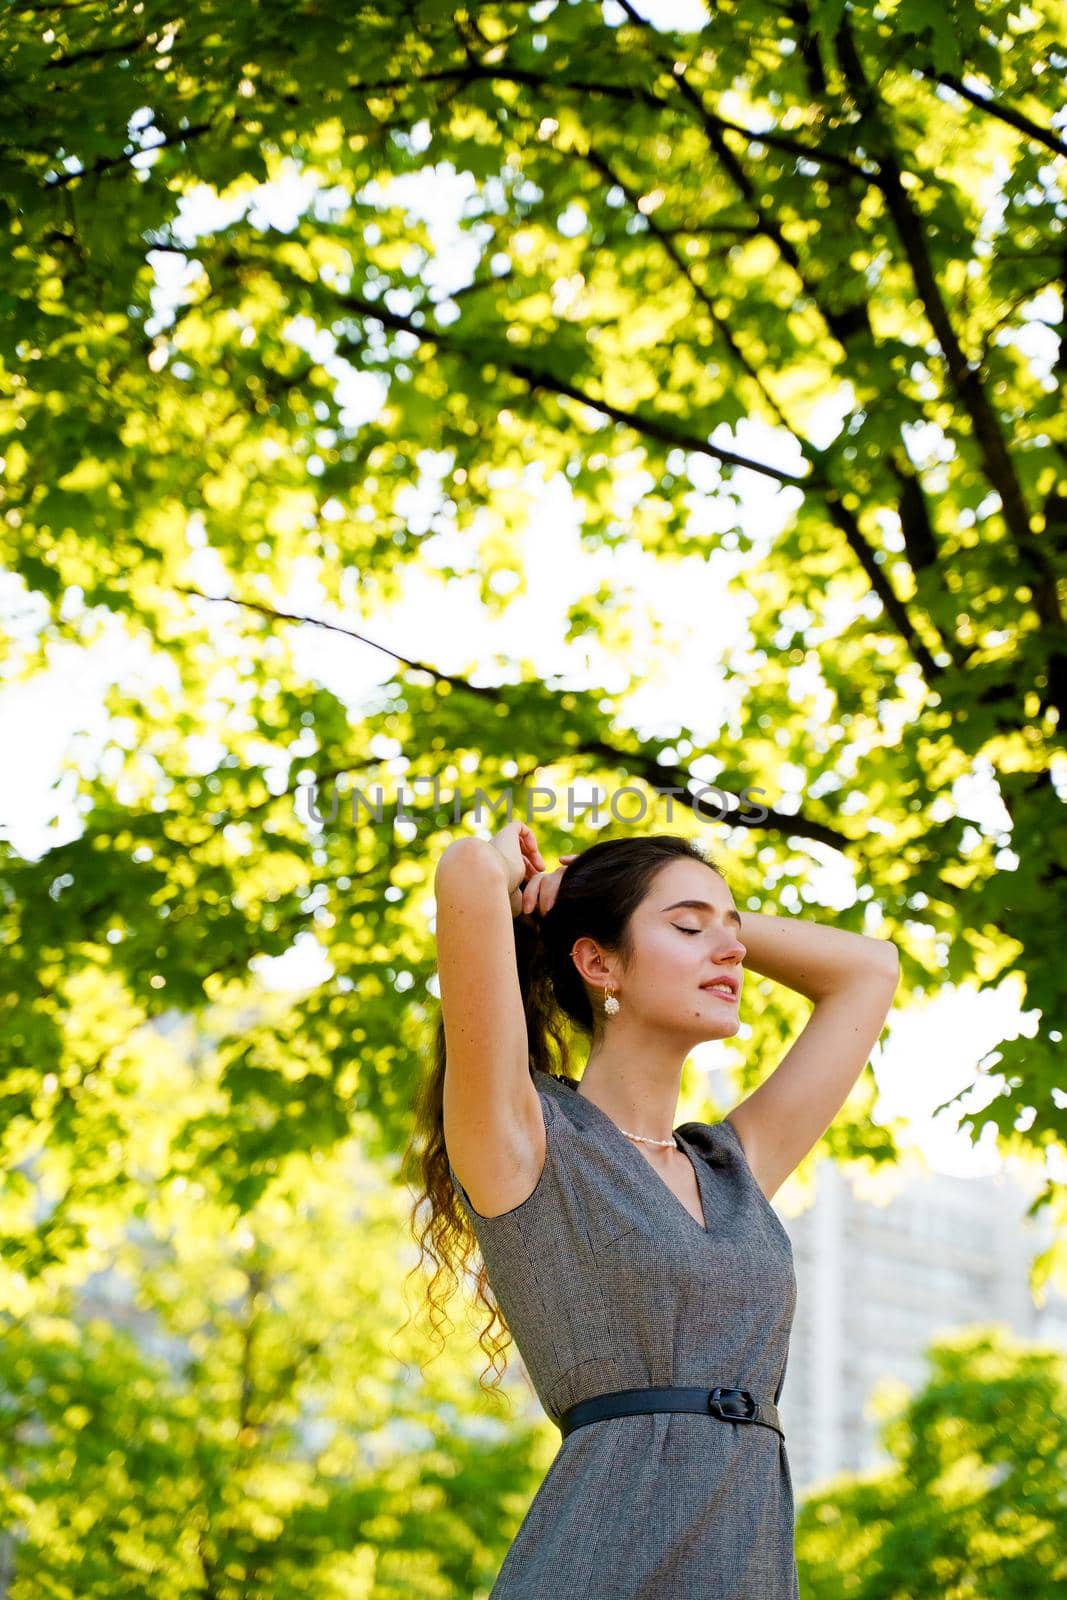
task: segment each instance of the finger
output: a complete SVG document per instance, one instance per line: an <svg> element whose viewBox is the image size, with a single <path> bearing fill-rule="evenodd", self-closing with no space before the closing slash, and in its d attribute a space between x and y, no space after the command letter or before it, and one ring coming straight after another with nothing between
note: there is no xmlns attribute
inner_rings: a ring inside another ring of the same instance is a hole
<svg viewBox="0 0 1067 1600"><path fill-rule="evenodd" d="M539 864L543 868L544 862L537 844L536 839L531 830L525 824L521 825L520 844L523 854L533 865Z"/></svg>

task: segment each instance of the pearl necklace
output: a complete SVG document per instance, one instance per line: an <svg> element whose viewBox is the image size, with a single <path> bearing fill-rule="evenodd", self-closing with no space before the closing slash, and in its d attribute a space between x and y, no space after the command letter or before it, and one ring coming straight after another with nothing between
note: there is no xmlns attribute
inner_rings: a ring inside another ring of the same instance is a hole
<svg viewBox="0 0 1067 1600"><path fill-rule="evenodd" d="M658 1140L647 1136L635 1135L623 1129L618 1129L629 1139L652 1144L656 1146L679 1149L677 1141L673 1134L668 1140Z"/></svg>
<svg viewBox="0 0 1067 1600"><path fill-rule="evenodd" d="M642 1142L646 1142L657 1146L666 1147L678 1148L676 1138L672 1135L670 1139L664 1140L659 1140L644 1136L635 1135L624 1130L620 1129L624 1134L628 1138Z"/></svg>

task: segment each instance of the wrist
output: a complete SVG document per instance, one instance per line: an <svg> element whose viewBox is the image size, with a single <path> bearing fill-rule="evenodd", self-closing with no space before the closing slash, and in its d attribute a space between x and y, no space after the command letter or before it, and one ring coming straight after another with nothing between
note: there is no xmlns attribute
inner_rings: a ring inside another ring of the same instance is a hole
<svg viewBox="0 0 1067 1600"><path fill-rule="evenodd" d="M517 864L511 861L505 851L498 847L494 839L487 841L475 841L486 845L489 858L499 863L503 873L507 892L513 903L520 890L526 874L526 863L520 859Z"/></svg>
<svg viewBox="0 0 1067 1600"><path fill-rule="evenodd" d="M455 840L447 847L439 859L435 875L435 882L443 873L453 870L461 870L465 873L475 870L484 870L500 874L509 897L520 887L522 878L516 874L501 851L496 848L492 841L470 836Z"/></svg>

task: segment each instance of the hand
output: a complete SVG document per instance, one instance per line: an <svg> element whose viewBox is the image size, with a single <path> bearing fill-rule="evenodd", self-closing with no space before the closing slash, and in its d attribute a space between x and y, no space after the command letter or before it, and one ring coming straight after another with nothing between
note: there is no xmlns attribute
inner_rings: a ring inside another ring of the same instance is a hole
<svg viewBox="0 0 1067 1600"><path fill-rule="evenodd" d="M504 858L508 869L507 882L513 915L517 914L518 896L522 885L531 874L544 869L545 865L531 828L517 819L513 819L488 841Z"/></svg>
<svg viewBox="0 0 1067 1600"><path fill-rule="evenodd" d="M520 892L520 906L518 914L526 916L538 915L544 916L555 903L563 873L569 863L576 858L576 853L560 856L561 865L551 873L542 870L535 873L523 887Z"/></svg>

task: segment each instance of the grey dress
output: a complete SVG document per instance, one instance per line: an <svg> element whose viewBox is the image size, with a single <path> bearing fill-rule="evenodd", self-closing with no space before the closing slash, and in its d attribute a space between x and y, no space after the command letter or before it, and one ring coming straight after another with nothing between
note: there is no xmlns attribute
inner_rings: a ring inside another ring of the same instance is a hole
<svg viewBox="0 0 1067 1600"><path fill-rule="evenodd" d="M707 1228L703 1228L607 1114L576 1091L577 1080L533 1072L546 1123L547 1161L532 1195L510 1211L492 1218L477 1214L451 1166L451 1179L477 1238L491 1285L537 1395L553 1422L572 1403L604 1392L648 1385L730 1386L779 1402L797 1292L790 1237L754 1178L733 1124L689 1122L674 1131L697 1173ZM659 1413L599 1419L566 1436L528 1508L490 1593L493 1600L799 1600L791 1474L784 1440L769 1427L696 1413Z"/></svg>

